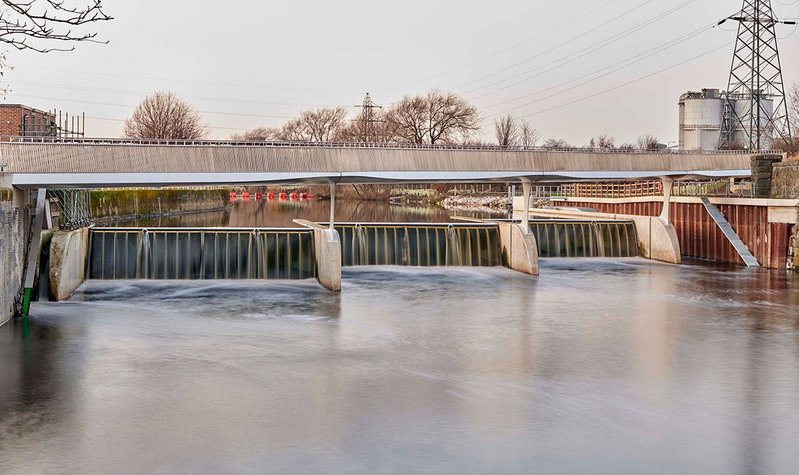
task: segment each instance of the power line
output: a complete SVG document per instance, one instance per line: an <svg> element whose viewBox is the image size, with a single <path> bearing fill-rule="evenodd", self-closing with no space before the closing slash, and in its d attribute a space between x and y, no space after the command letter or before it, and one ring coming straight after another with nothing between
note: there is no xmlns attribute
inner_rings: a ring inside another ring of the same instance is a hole
<svg viewBox="0 0 799 475"><path fill-rule="evenodd" d="M543 65L534 68L523 73L463 92L465 94L513 80L542 69L554 65L553 67L511 83L494 90L472 98L474 100L494 94L530 80L574 62L577 60L597 51L637 32L695 2L697 0L689 0L684 3L665 12L655 16L635 27L609 37L601 41L597 44L587 47Z"/></svg>
<svg viewBox="0 0 799 475"><path fill-rule="evenodd" d="M214 82L180 79L142 76L134 76L127 74L119 74L100 72L91 72L83 70L74 70L33 66L27 65L25 69L34 69L90 75L91 76L101 76L116 77L128 79L133 79L159 81L216 86L261 89L281 90L311 92L335 93L350 94L360 94L359 91L307 88L274 86L254 85L250 84Z"/></svg>
<svg viewBox="0 0 799 475"><path fill-rule="evenodd" d="M82 104L87 104L108 106L130 108L134 108L138 105L113 103L94 101L77 100L73 99L58 98L39 96L20 94L16 94L16 96L28 98L55 101L61 101ZM292 116L284 116L270 115L237 113L214 111L197 110L197 112L205 114L222 115L245 117L284 119L292 119Z"/></svg>
<svg viewBox="0 0 799 475"><path fill-rule="evenodd" d="M17 84L38 87L44 87L105 93L111 94L124 95L145 96L151 94L147 92L101 88L35 81L18 80L8 81L11 86ZM269 101L202 96L182 95L181 93L180 97L188 99L216 102L273 105L302 106L315 107L337 107L333 105L318 103L309 103L278 101Z"/></svg>
<svg viewBox="0 0 799 475"><path fill-rule="evenodd" d="M642 3L599 25L550 48L535 55L489 74L480 77L452 87L451 89L457 89L483 80L497 75L538 58L561 48L602 28L617 21L650 3L653 0L647 0Z"/></svg>
<svg viewBox="0 0 799 475"><path fill-rule="evenodd" d="M447 75L467 68L474 65L481 63L512 50L527 44L548 34L560 30L564 27L581 19L587 17L604 9L611 5L621 0L611 0L591 10L587 11L582 14L570 19L551 28L517 43L491 54L441 73L436 74L422 79L389 88L378 90L378 92L385 92L407 87L411 86Z"/></svg>
<svg viewBox="0 0 799 475"><path fill-rule="evenodd" d="M627 68L638 63L702 34L712 29L712 27L704 27L699 29L659 46L643 52L621 61L568 81L564 82L517 97L489 105L482 108L487 109L514 102L530 97L539 95L565 86L608 70L610 71L580 83L573 87L553 93L543 98L522 104L492 115L489 117L494 117L514 111L519 109L551 98L570 91Z"/></svg>
<svg viewBox="0 0 799 475"><path fill-rule="evenodd" d="M622 88L655 76L696 60L734 44L732 43L727 43L718 47L712 49L693 57L657 71L599 92L574 100L560 104L556 106L538 111L522 116L525 118L530 117L548 112L591 99Z"/></svg>

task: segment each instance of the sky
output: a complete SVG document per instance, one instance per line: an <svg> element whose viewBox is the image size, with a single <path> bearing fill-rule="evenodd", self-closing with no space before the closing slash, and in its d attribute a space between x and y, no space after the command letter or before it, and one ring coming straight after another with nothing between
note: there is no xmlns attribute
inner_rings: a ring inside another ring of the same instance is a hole
<svg viewBox="0 0 799 475"><path fill-rule="evenodd" d="M11 89L4 101L86 115L86 136L113 137L120 136L123 122L142 98L155 91L174 91L201 112L211 138L222 139L257 126L279 126L303 110L326 106L345 106L355 115L366 91L378 105L389 106L407 94L420 94L434 88L459 94L480 109L485 140L493 140L493 120L506 112L528 120L546 138L562 138L575 145L586 145L592 136L609 135L619 143L632 142L642 134L654 134L663 143L677 140L677 100L684 91L726 87L735 37L734 24L710 27L741 8L741 0L500 0L484 1L462 0L324 0L227 0L104 0L105 9L115 20L93 27L108 44L78 43L74 52L43 54L9 51L3 80ZM792 26L778 28L785 83L799 82L799 35ZM799 18L799 1L774 0L774 11L782 18Z"/></svg>

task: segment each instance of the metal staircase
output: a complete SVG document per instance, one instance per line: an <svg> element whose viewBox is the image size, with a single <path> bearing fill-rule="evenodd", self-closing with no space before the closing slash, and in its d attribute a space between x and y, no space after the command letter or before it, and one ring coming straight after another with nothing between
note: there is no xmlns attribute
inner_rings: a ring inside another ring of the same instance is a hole
<svg viewBox="0 0 799 475"><path fill-rule="evenodd" d="M718 208L709 201L708 197L700 197L705 208L714 221L741 258L748 267L760 267L760 264L740 238Z"/></svg>

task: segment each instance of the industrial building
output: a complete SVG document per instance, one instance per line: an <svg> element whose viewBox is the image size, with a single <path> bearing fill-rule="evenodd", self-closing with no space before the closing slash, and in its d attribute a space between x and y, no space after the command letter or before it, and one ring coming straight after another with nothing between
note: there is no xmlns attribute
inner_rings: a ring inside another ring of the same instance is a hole
<svg viewBox="0 0 799 475"><path fill-rule="evenodd" d="M749 141L749 136L744 126L738 121L737 117L747 117L752 106L751 96L745 95L731 96L718 89L702 89L702 92L687 92L679 98L679 150L717 150L724 142L731 144L726 148L745 148ZM767 124L773 113L773 98L765 95L759 99L762 123ZM761 144L761 148L766 149L772 148L773 131L765 131L764 135L767 143ZM722 139L729 136L727 141Z"/></svg>
<svg viewBox="0 0 799 475"><path fill-rule="evenodd" d="M84 131L85 115L74 115L66 114L56 110L46 111L20 104L0 104L0 141L8 141L18 137L83 137Z"/></svg>

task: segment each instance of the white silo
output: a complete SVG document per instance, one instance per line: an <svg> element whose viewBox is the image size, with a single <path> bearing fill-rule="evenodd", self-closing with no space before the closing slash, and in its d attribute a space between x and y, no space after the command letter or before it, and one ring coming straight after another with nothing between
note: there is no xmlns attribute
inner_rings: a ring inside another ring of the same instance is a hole
<svg viewBox="0 0 799 475"><path fill-rule="evenodd" d="M681 150L714 150L718 148L723 116L723 101L719 89L704 89L700 92L689 92L680 96L679 109L680 122L679 127L679 144Z"/></svg>

